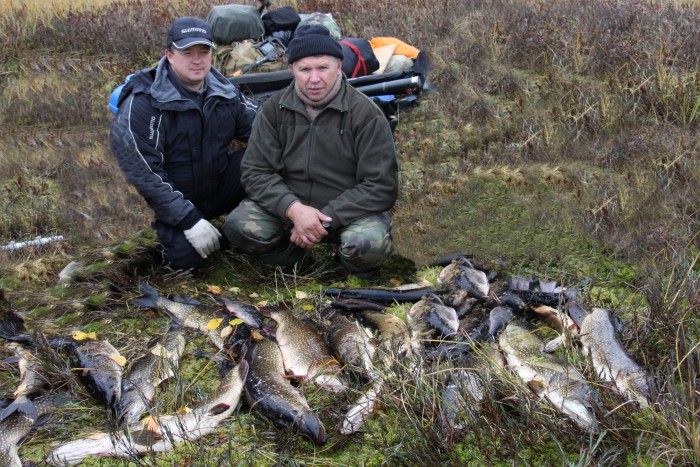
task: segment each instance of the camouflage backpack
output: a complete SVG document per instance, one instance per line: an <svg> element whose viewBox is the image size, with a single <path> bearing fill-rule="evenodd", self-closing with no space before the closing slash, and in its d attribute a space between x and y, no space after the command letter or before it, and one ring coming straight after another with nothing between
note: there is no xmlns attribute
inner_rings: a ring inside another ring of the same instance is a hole
<svg viewBox="0 0 700 467"><path fill-rule="evenodd" d="M330 13L325 13L316 12L309 14L300 14L301 20L296 29L303 25L310 24L320 24L329 29L331 37L339 41L342 36L340 28Z"/></svg>
<svg viewBox="0 0 700 467"><path fill-rule="evenodd" d="M242 74L278 71L287 69L286 50L280 41L269 39L261 42L245 41L225 46L220 46L215 49L213 60L213 65L226 76L238 76Z"/></svg>

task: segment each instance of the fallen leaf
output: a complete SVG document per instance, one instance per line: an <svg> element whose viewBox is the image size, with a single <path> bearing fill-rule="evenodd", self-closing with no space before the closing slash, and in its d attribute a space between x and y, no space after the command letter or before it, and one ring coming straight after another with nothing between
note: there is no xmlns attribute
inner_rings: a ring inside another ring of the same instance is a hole
<svg viewBox="0 0 700 467"><path fill-rule="evenodd" d="M262 340L263 338L262 334L257 330L253 329L252 331L251 329L251 337L255 340Z"/></svg>
<svg viewBox="0 0 700 467"><path fill-rule="evenodd" d="M229 325L234 326L236 326L243 323L243 320L239 318L234 318L229 321Z"/></svg>
<svg viewBox="0 0 700 467"><path fill-rule="evenodd" d="M398 286L400 286L402 282L395 278L391 278L390 281L393 285Z"/></svg>
<svg viewBox="0 0 700 467"><path fill-rule="evenodd" d="M213 330L219 327L223 320L223 318L214 318L216 319L212 319L207 323L206 328L208 330Z"/></svg>
<svg viewBox="0 0 700 467"><path fill-rule="evenodd" d="M77 341L85 340L86 339L96 340L96 334L95 332L91 332L87 333L80 331L74 331L72 335L73 339Z"/></svg>
<svg viewBox="0 0 700 467"><path fill-rule="evenodd" d="M249 295L250 298L255 298L260 297L258 296L260 295L255 292L254 292L250 294Z"/></svg>
<svg viewBox="0 0 700 467"><path fill-rule="evenodd" d="M119 366L123 367L126 363L127 359L124 356L120 355L116 355L114 356L110 356L109 358L116 362Z"/></svg>
<svg viewBox="0 0 700 467"><path fill-rule="evenodd" d="M220 335L221 338L224 339L230 335L233 331L233 327L230 325L228 325L221 330Z"/></svg>
<svg viewBox="0 0 700 467"><path fill-rule="evenodd" d="M314 309L313 305L307 304L306 304L301 307L303 311L310 311Z"/></svg>
<svg viewBox="0 0 700 467"><path fill-rule="evenodd" d="M255 305L258 306L267 306L268 302L268 300L263 300L259 302Z"/></svg>
<svg viewBox="0 0 700 467"><path fill-rule="evenodd" d="M307 293L303 291L297 290L295 293L296 298L299 299L304 299L308 298L308 294Z"/></svg>
<svg viewBox="0 0 700 467"><path fill-rule="evenodd" d="M177 411L178 414L183 415L188 413L192 411L191 410L189 407L186 406L179 408Z"/></svg>
<svg viewBox="0 0 700 467"><path fill-rule="evenodd" d="M236 294L240 293L240 288L238 287L231 287L227 290L230 292L234 294Z"/></svg>
<svg viewBox="0 0 700 467"><path fill-rule="evenodd" d="M221 294L221 289L220 287L215 285L208 286L208 289L207 289L209 292L214 294L217 295Z"/></svg>
<svg viewBox="0 0 700 467"><path fill-rule="evenodd" d="M150 352L154 355L159 356L165 358L171 358L173 353L164 348L161 344L157 344L152 348Z"/></svg>

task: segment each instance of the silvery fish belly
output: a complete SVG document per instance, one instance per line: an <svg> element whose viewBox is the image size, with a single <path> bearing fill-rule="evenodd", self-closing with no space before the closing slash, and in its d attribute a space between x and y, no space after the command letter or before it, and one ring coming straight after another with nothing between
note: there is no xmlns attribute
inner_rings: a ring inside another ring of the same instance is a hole
<svg viewBox="0 0 700 467"><path fill-rule="evenodd" d="M35 407L29 396L39 393L39 392L45 384L44 376L41 376L44 370L41 362L29 350L18 343L14 342L6 343L6 347L14 351L15 356L13 360L18 362L20 373L20 384L14 392L15 399L0 413L0 420L3 420L13 413L18 410L22 412L30 418L36 419L38 415Z"/></svg>
<svg viewBox="0 0 700 467"><path fill-rule="evenodd" d="M467 422L476 420L487 397L490 389L500 372L504 371L506 364L504 357L494 342L489 342L479 347L465 357L460 363L460 368L452 371L447 380L442 395L442 420L448 426L454 429L461 429L465 427Z"/></svg>
<svg viewBox="0 0 700 467"><path fill-rule="evenodd" d="M184 414L166 415L152 418L148 424L136 423L129 425L129 430L110 433L98 433L85 438L65 443L54 448L45 461L54 466L76 465L89 456L98 457L116 457L127 458L152 452L166 452L171 450L175 444L185 441L194 441L213 432L223 420L230 416L238 405L247 373L247 363L243 362L229 371L220 384L216 392L199 405Z"/></svg>
<svg viewBox="0 0 700 467"><path fill-rule="evenodd" d="M594 368L598 376L606 381L613 382L618 392L630 400L635 400L642 406L648 406L650 395L650 377L644 369L635 363L616 338L615 330L607 310L600 308L594 308L592 312L584 318L580 332L580 340L586 352L590 357Z"/></svg>
<svg viewBox="0 0 700 467"><path fill-rule="evenodd" d="M567 362L556 357L542 352L543 342L536 336L523 323L511 320L499 336L499 346L504 353L509 368L517 375L539 396L549 401L555 409L566 415L581 428L585 430L597 430L595 412L603 407L595 390L576 369Z"/></svg>

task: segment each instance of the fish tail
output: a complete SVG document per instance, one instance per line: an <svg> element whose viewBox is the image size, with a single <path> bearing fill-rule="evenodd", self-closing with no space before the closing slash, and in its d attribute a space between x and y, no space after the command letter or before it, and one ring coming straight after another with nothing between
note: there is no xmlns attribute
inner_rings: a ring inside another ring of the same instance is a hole
<svg viewBox="0 0 700 467"><path fill-rule="evenodd" d="M157 308L157 302L160 297L160 295L156 289L150 285L145 282L141 282L140 289L144 295L132 300L133 304L149 308Z"/></svg>
<svg viewBox="0 0 700 467"><path fill-rule="evenodd" d="M0 414L0 421L5 419L17 411L21 412L29 418L36 420L38 417L38 413L37 409L35 405L27 396L23 395L19 396L4 409Z"/></svg>

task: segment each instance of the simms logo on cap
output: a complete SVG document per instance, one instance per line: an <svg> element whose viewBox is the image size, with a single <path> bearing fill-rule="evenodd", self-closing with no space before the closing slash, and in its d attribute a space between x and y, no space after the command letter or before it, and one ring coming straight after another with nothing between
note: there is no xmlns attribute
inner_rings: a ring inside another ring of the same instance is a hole
<svg viewBox="0 0 700 467"><path fill-rule="evenodd" d="M210 27L205 21L195 17L188 16L176 19L168 30L167 41L166 48L174 47L179 50L182 50L197 44L200 44L215 48L215 44L213 40Z"/></svg>

